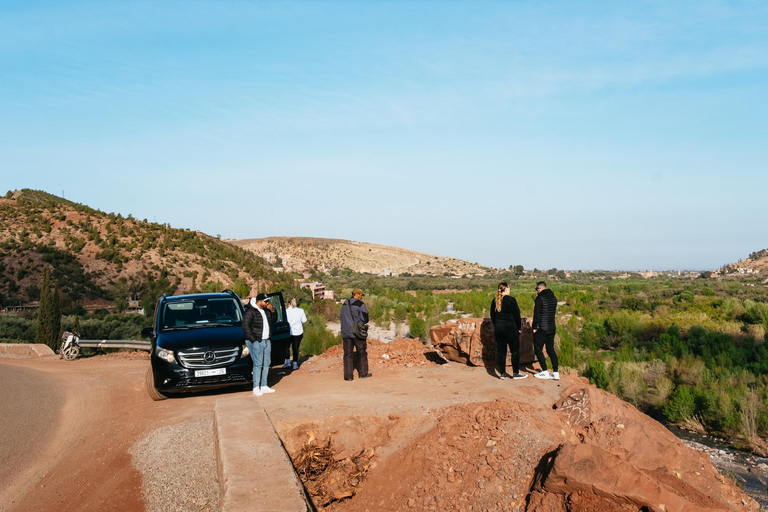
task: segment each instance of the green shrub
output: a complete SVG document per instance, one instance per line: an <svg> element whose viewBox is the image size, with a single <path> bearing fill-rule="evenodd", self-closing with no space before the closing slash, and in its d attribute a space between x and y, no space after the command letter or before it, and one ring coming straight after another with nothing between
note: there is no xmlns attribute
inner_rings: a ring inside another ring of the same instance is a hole
<svg viewBox="0 0 768 512"><path fill-rule="evenodd" d="M607 389L609 384L609 377L604 364L602 361L593 359L587 363L587 365L582 375L583 376L589 379L590 383L595 385L599 388L603 389Z"/></svg>
<svg viewBox="0 0 768 512"><path fill-rule="evenodd" d="M559 333L556 342L559 343L559 347L556 347L559 363L560 365L570 367L575 366L575 345L569 332L564 331Z"/></svg>
<svg viewBox="0 0 768 512"><path fill-rule="evenodd" d="M581 340L582 344L593 350L598 349L601 345L602 340L606 337L606 331L603 325L592 322L588 322L583 327L581 333Z"/></svg>
<svg viewBox="0 0 768 512"><path fill-rule="evenodd" d="M326 320L325 316L312 312L308 312L308 320L304 325L304 335L300 349L302 354L317 355L321 354L331 347L341 343L341 335L335 336L326 327Z"/></svg>
<svg viewBox="0 0 768 512"><path fill-rule="evenodd" d="M691 387L684 385L677 388L672 395L669 401L664 405L663 409L664 417L669 421L673 423L677 423L692 417L696 409L695 397Z"/></svg>
<svg viewBox="0 0 768 512"><path fill-rule="evenodd" d="M425 320L419 318L413 313L409 316L409 320L410 338L417 338L422 340L426 340L429 334Z"/></svg>

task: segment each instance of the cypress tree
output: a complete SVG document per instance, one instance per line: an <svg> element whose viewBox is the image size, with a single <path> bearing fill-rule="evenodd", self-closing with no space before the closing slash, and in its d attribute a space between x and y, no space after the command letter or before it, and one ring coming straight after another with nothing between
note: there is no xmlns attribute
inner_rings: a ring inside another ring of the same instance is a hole
<svg viewBox="0 0 768 512"><path fill-rule="evenodd" d="M37 328L35 339L35 343L42 343L50 346L52 335L52 320L53 316L52 305L53 300L51 295L50 286L50 273L48 267L44 267L43 272L40 293Z"/></svg>
<svg viewBox="0 0 768 512"><path fill-rule="evenodd" d="M52 334L53 336L49 345L55 351L60 341L61 332L61 317L60 300L58 288L56 286L52 299Z"/></svg>

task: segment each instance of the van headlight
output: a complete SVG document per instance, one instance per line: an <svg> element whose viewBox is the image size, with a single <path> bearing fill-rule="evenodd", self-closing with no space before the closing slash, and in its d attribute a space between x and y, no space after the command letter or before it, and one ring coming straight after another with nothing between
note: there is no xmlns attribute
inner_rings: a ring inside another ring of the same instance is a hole
<svg viewBox="0 0 768 512"><path fill-rule="evenodd" d="M246 343L242 345L241 358L249 357L248 356L250 355L250 351Z"/></svg>
<svg viewBox="0 0 768 512"><path fill-rule="evenodd" d="M156 354L158 358L170 363L175 363L174 352L170 350L162 348L158 346L156 349Z"/></svg>

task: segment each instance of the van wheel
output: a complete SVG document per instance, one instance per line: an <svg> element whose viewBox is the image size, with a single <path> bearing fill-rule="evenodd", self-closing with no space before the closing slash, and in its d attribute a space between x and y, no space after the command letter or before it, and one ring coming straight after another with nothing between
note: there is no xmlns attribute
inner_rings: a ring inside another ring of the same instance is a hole
<svg viewBox="0 0 768 512"><path fill-rule="evenodd" d="M152 370L151 365L147 371L145 381L147 390L149 394L153 401L159 401L167 399L167 396L163 394L157 390L154 384L154 379Z"/></svg>

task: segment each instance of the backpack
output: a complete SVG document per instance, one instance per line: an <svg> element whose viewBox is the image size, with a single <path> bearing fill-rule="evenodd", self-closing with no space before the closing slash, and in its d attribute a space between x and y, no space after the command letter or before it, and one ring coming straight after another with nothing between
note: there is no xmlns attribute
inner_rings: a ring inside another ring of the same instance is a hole
<svg viewBox="0 0 768 512"><path fill-rule="evenodd" d="M358 339L367 339L368 333L368 324L354 320L354 316L352 313L352 308L351 299L346 302L350 311L350 315L352 319L353 323L352 330L353 336Z"/></svg>

